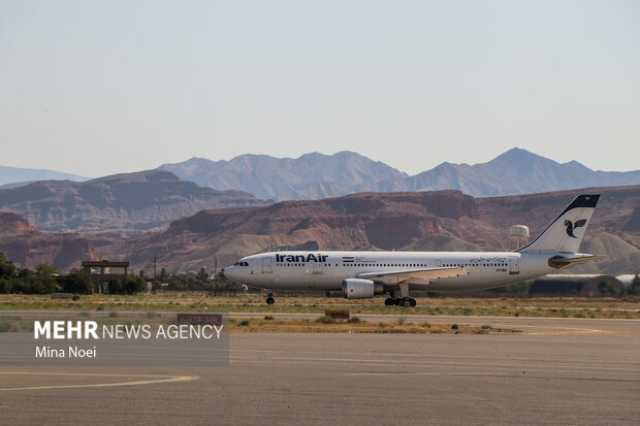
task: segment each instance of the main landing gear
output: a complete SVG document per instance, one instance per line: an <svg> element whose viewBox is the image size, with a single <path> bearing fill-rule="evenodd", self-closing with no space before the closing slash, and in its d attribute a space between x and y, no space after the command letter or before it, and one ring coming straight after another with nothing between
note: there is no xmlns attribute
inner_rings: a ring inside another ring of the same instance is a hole
<svg viewBox="0 0 640 426"><path fill-rule="evenodd" d="M393 306L393 305L405 307L416 307L416 300L409 296L409 286L406 282L398 285L397 289L392 290L389 297L385 300L385 305L388 306ZM398 295L401 297L396 297Z"/></svg>
<svg viewBox="0 0 640 426"><path fill-rule="evenodd" d="M389 297L385 299L385 305L388 306L416 307L416 301L414 298L408 297L395 298L393 297Z"/></svg>

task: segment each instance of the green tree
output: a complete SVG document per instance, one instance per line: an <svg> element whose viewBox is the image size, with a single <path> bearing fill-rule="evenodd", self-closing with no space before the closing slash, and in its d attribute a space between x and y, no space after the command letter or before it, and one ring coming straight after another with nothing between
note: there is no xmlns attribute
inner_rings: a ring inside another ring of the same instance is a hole
<svg viewBox="0 0 640 426"><path fill-rule="evenodd" d="M13 290L13 279L4 277L0 277L0 294L4 294L11 293Z"/></svg>
<svg viewBox="0 0 640 426"><path fill-rule="evenodd" d="M120 294L124 293L123 286L123 280L117 279L113 279L115 280L110 280L108 283L108 290L109 294Z"/></svg>
<svg viewBox="0 0 640 426"><path fill-rule="evenodd" d="M33 292L32 288L33 272L25 268L17 271L16 275L12 281L11 290L12 293L21 293L28 294Z"/></svg>
<svg viewBox="0 0 640 426"><path fill-rule="evenodd" d="M55 292L55 291L59 290L58 282L56 277L57 273L56 269L52 266L44 264L39 264L36 268L35 272L31 275L31 293L43 294Z"/></svg>
<svg viewBox="0 0 640 426"><path fill-rule="evenodd" d="M146 287L146 283L144 279L138 276L134 275L128 275L120 279L109 281L108 289L110 294L133 294L144 291Z"/></svg>
<svg viewBox="0 0 640 426"><path fill-rule="evenodd" d="M144 279L138 276L132 275L128 275L124 281L124 291L128 294L133 294L144 291L146 286L146 283Z"/></svg>
<svg viewBox="0 0 640 426"><path fill-rule="evenodd" d="M196 277L198 281L199 281L202 283L207 283L209 280L209 276L204 267L202 267L199 271Z"/></svg>
<svg viewBox="0 0 640 426"><path fill-rule="evenodd" d="M66 293L74 293L89 294L93 292L94 287L94 283L89 273L85 271L79 271L75 270L64 276L60 276L58 280L62 288L62 291Z"/></svg>
<svg viewBox="0 0 640 426"><path fill-rule="evenodd" d="M0 278L9 278L14 276L16 272L16 268L14 264L5 257L4 253L0 252Z"/></svg>

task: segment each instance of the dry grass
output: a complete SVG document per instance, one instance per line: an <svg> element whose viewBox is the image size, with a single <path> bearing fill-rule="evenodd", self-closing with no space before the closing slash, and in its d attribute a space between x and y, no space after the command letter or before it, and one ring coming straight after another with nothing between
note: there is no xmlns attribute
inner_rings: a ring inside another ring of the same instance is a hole
<svg viewBox="0 0 640 426"><path fill-rule="evenodd" d="M487 325L481 326L450 324L433 324L425 323L419 324L400 322L392 323L386 322L373 323L361 320L355 321L342 321L330 322L307 320L274 320L252 319L232 320L225 322L226 329L232 333L243 332L315 333L370 333L393 334L482 334L509 333L516 333L521 331L514 329L495 328Z"/></svg>
<svg viewBox="0 0 640 426"><path fill-rule="evenodd" d="M269 319L267 315L264 319L229 319L225 321L225 331L232 333L273 332L282 333L365 333L398 334L480 334L517 333L522 331L517 329L497 328L488 325L476 326L461 324L448 324L412 323L404 321L388 322L367 322L356 317L346 321L326 320L327 317L320 317L316 320L278 319ZM115 316L109 315L98 320L102 324L119 324L132 325L149 324L155 327L160 325L175 324L175 318L154 318L135 317L130 314L119 313ZM33 332L33 320L15 316L7 316L0 319L0 333L9 332Z"/></svg>
<svg viewBox="0 0 640 426"><path fill-rule="evenodd" d="M640 298L615 299L611 298L520 298L513 299L503 298L417 298L418 306L414 308L389 307L384 305L381 298L358 300L348 300L337 298L311 297L278 297L275 305L266 305L262 296L256 295L244 295L233 297L213 297L203 293L166 293L162 294L126 296L118 295L93 295L83 296L77 301L58 299L52 299L48 296L32 295L0 295L0 310L47 309L97 311L138 311L223 312L306 313L323 313L325 309L347 308L354 314L382 314L387 313L400 314L409 316L413 314L438 315L509 316L592 318L640 319Z"/></svg>

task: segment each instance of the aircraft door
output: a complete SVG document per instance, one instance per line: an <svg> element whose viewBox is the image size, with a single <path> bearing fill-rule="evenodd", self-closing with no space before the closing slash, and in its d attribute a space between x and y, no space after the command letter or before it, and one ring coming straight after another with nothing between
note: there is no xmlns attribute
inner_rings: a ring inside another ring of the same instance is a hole
<svg viewBox="0 0 640 426"><path fill-rule="evenodd" d="M517 258L511 258L513 259L509 259L509 275L518 275L520 274L519 265L519 259Z"/></svg>
<svg viewBox="0 0 640 426"><path fill-rule="evenodd" d="M267 257L262 259L262 273L265 274L272 274L273 272L273 260L271 257Z"/></svg>

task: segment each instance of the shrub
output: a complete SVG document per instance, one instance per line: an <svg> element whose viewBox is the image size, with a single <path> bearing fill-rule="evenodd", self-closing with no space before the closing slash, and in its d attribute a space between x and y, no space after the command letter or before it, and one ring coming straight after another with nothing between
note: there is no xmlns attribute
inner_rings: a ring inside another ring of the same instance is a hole
<svg viewBox="0 0 640 426"><path fill-rule="evenodd" d="M336 319L334 317L325 315L317 319L316 322L326 324L332 324L336 323Z"/></svg>
<svg viewBox="0 0 640 426"><path fill-rule="evenodd" d="M458 330L459 328L458 324L455 324L455 323L451 325L451 329L454 330Z"/></svg>
<svg viewBox="0 0 640 426"><path fill-rule="evenodd" d="M124 292L123 288L123 284L121 280L112 280L108 282L108 293L111 294L121 294Z"/></svg>
<svg viewBox="0 0 640 426"><path fill-rule="evenodd" d="M73 271L67 275L59 277L58 281L62 287L62 291L66 293L72 293L89 294L93 292L94 284L90 274L84 271Z"/></svg>
<svg viewBox="0 0 640 426"><path fill-rule="evenodd" d="M251 325L250 324L250 320L246 319L242 320L238 323L239 326L243 326L243 327Z"/></svg>
<svg viewBox="0 0 640 426"><path fill-rule="evenodd" d="M145 283L144 279L138 276L134 275L128 275L124 281L124 289L125 293L129 294L133 294L141 292L145 290Z"/></svg>
<svg viewBox="0 0 640 426"><path fill-rule="evenodd" d="M14 276L16 272L16 268L14 264L5 257L4 253L0 252L0 277L5 277L9 278Z"/></svg>
<svg viewBox="0 0 640 426"><path fill-rule="evenodd" d="M11 293L13 288L12 282L10 279L6 278L0 278L0 294L2 294Z"/></svg>
<svg viewBox="0 0 640 426"><path fill-rule="evenodd" d="M42 264L37 266L35 271L24 269L19 270L15 276L5 278L11 281L2 285L5 289L0 289L0 291L16 293L31 294L44 294L56 292L60 289L55 275L57 271L51 266Z"/></svg>
<svg viewBox="0 0 640 426"><path fill-rule="evenodd" d="M269 321L274 320L274 317L271 315L266 315L264 318L264 320L268 320Z"/></svg>
<svg viewBox="0 0 640 426"><path fill-rule="evenodd" d="M31 283L32 291L33 293L44 294L50 293L58 291L58 284L57 280L55 276L56 272L55 268L49 265L42 264L37 266Z"/></svg>

